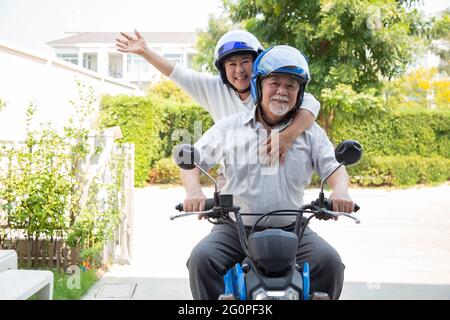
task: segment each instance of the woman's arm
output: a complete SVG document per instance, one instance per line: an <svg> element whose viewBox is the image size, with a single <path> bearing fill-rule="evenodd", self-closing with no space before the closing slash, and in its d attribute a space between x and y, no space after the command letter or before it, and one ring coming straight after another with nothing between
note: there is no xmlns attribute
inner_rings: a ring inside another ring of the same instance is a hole
<svg viewBox="0 0 450 320"><path fill-rule="evenodd" d="M125 53L132 53L137 54L141 56L147 61L151 64L163 74L168 77L169 77L173 70L175 66L175 62L165 58L149 48L147 45L145 40L139 32L136 29L135 32L136 38L133 37L125 33L121 32L121 38L116 38L116 46L118 51Z"/></svg>
<svg viewBox="0 0 450 320"><path fill-rule="evenodd" d="M281 164L283 164L287 153L295 139L302 134L305 130L311 126L315 118L313 114L308 110L304 109L300 109L296 115L292 123L284 130L278 134L278 142L274 143L273 144L274 140L269 136L264 145L262 151L267 157L267 163L275 163L276 158L280 157L279 158Z"/></svg>

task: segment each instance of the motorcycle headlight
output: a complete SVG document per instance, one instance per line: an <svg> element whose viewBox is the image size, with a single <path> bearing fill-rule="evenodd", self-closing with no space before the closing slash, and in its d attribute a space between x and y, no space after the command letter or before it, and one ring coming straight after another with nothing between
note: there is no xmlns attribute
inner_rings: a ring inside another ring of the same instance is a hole
<svg viewBox="0 0 450 320"><path fill-rule="evenodd" d="M265 290L265 289L261 287L254 291L252 295L253 300L299 300L299 292L291 287L287 288L286 290L280 291L273 291Z"/></svg>

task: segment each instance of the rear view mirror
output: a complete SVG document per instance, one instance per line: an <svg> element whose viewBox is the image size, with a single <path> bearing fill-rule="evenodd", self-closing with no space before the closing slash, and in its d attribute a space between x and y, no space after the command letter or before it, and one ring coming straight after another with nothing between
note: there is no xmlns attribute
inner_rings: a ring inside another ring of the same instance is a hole
<svg viewBox="0 0 450 320"><path fill-rule="evenodd" d="M351 140L345 140L338 144L335 150L335 156L338 162L344 165L351 165L357 163L361 158L363 150L361 145L357 141Z"/></svg>
<svg viewBox="0 0 450 320"><path fill-rule="evenodd" d="M173 158L176 164L181 168L185 170L191 170L195 168L198 164L200 160L200 156L199 152L193 145L187 144L182 144L177 146L174 150L173 154Z"/></svg>

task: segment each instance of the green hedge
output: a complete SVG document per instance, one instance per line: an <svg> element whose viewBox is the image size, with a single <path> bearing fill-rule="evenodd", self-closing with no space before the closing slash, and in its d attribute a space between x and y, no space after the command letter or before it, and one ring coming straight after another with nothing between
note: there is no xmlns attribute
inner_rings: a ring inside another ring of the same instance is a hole
<svg viewBox="0 0 450 320"><path fill-rule="evenodd" d="M410 186L418 184L433 184L442 183L450 179L450 160L437 156L429 158L425 158L418 156L364 156L359 163L347 168L351 179L352 184L365 187L373 187L384 186L401 187ZM149 183L178 184L181 182L179 176L179 169L171 158L165 158L158 161L150 172ZM311 185L316 187L320 185L320 178L314 173L312 180ZM202 175L202 184L210 184L210 182L206 177ZM216 172L212 171L211 174L215 178Z"/></svg>
<svg viewBox="0 0 450 320"><path fill-rule="evenodd" d="M170 100L164 100L154 95L143 97L120 96L103 96L101 103L101 127L121 126L124 138L118 141L135 143L135 183L137 187L145 185L149 180L149 170L161 159L170 157L173 147L181 142L188 143L194 143L213 123L210 114L194 103L180 103ZM188 134L189 141L183 141L181 136L176 140L177 133L183 134L182 130ZM198 131L197 137L193 134Z"/></svg>
<svg viewBox="0 0 450 320"><path fill-rule="evenodd" d="M180 177L180 170L173 160L170 158L164 158L159 160L158 160L152 168L149 174L148 182L152 184L156 183L157 184L181 184Z"/></svg>
<svg viewBox="0 0 450 320"><path fill-rule="evenodd" d="M143 186L148 176L150 167L158 160L162 157L161 152L161 148L162 142L159 133L163 128L161 121L161 110L152 98L146 97L132 97L124 95L117 96L103 96L101 103L101 126L105 127L120 126L124 137L118 142L125 142L134 143L135 147L135 186Z"/></svg>
<svg viewBox="0 0 450 320"><path fill-rule="evenodd" d="M203 133L213 125L213 121L208 112L196 104L194 103L178 103L168 100L170 101L159 100L158 104L160 109L161 119L161 129L159 134L162 144L160 147L161 155L163 157L170 157L175 146L180 143L186 143L193 144L200 138Z"/></svg>
<svg viewBox="0 0 450 320"><path fill-rule="evenodd" d="M435 111L411 110L387 112L376 118L363 119L356 117L352 120L336 118L331 129L330 137L333 142L337 143L345 139L357 139L364 147L364 157L362 162L348 169L352 175L360 178L352 178L354 183L364 186L386 185L391 186L404 186L419 183L438 183L449 179L448 171L450 155L450 111ZM120 126L124 134L124 141L134 143L136 147L135 184L141 187L145 182L158 183L178 183L178 170L170 160L173 147L179 143L193 143L214 123L208 113L196 104L188 102L181 103L170 99L163 99L154 95L145 97L111 96L104 97L102 101L102 126ZM183 136L183 131L188 134Z"/></svg>
<svg viewBox="0 0 450 320"><path fill-rule="evenodd" d="M163 184L181 184L180 173L180 169L171 158L163 158L156 162L152 169L150 170L148 182L150 183ZM202 185L210 185L212 184L211 180L207 177L201 173L200 177L200 181ZM213 177L217 177L218 174L217 171L219 168L219 164L210 169L209 174Z"/></svg>
<svg viewBox="0 0 450 320"><path fill-rule="evenodd" d="M366 119L340 120L335 121L330 132L330 137L333 142L337 143L346 139L358 140L362 145L366 154L379 156L416 155L427 157L434 155L440 156L446 158L450 158L450 111L435 111L411 110L409 111L397 111L387 112L375 119L371 118Z"/></svg>
<svg viewBox="0 0 450 320"><path fill-rule="evenodd" d="M359 163L347 168L352 183L363 187L374 186L390 186L397 187L410 186L418 184L433 184L442 183L450 179L450 160L439 156L428 157L412 156L364 156Z"/></svg>

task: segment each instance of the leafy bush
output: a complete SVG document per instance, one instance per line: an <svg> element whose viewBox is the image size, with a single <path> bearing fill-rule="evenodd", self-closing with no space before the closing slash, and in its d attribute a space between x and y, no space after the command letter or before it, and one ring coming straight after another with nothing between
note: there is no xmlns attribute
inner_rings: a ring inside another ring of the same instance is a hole
<svg viewBox="0 0 450 320"><path fill-rule="evenodd" d="M147 177L149 168L158 160L162 157L161 150L163 150L162 143L159 133L162 129L161 115L159 107L156 100L148 97L132 97L124 95L116 96L104 96L101 101L101 127L107 127L120 126L123 133L123 138L118 141L134 143L135 147L135 186L143 186Z"/></svg>
<svg viewBox="0 0 450 320"><path fill-rule="evenodd" d="M120 126L125 137L119 141L135 143L135 186L143 186L148 179L149 169L153 167L157 161L163 158L170 157L174 146L180 143L193 143L212 125L213 121L207 112L194 103L180 103L170 99L163 99L154 94L146 97L133 97L121 95L117 96L104 96L101 102L101 127ZM150 176L150 180L155 179Z"/></svg>
<svg viewBox="0 0 450 320"><path fill-rule="evenodd" d="M173 184L181 184L180 173L180 169L175 163L172 158L163 158L156 163L149 173L148 183ZM200 177L200 181L202 185L211 185L212 183L209 178L202 174ZM215 179L218 175L219 164L210 169L209 174Z"/></svg>
<svg viewBox="0 0 450 320"><path fill-rule="evenodd" d="M345 120L353 122L355 118L362 117L377 117L385 111L385 107L381 98L376 93L375 89L367 89L361 92L356 92L350 85L342 84L338 84L335 88L331 89L327 88L323 89L321 93L321 108L318 117L318 121L327 133L329 134L331 130L330 129L336 121L341 121Z"/></svg>
<svg viewBox="0 0 450 320"><path fill-rule="evenodd" d="M329 135L331 140L336 143L346 139L358 140L362 144L365 153L374 156L380 156L384 155L389 156L412 155L427 157L436 155L446 158L450 158L450 111L442 110L404 110L402 111L396 111L384 112L375 118L370 117L350 119L341 119L333 124L331 131Z"/></svg>
<svg viewBox="0 0 450 320"><path fill-rule="evenodd" d="M369 185L381 185L378 180L386 181L388 185L400 185L409 181L400 178L399 165L392 165L395 156L417 156L427 158L437 156L446 159L450 159L450 110L385 110L373 91L369 90L356 96L349 86L341 86L335 96L331 91L327 93L327 103L340 112L334 114L329 136L334 143L347 139L357 140L363 145L365 157L378 157L375 165L381 165L383 159L396 168L391 175L393 180L383 179L378 174ZM152 183L178 183L178 170L170 159L174 146L180 143L194 143L214 123L206 111L194 103L179 103L170 99L162 99L154 95L145 98L118 96L105 99L107 107L103 109L109 126L120 125L124 130L124 141L142 144L140 148L136 148L136 160L139 164L136 185L143 185L146 180ZM425 170L425 177L419 181L437 181L430 170ZM439 173L439 181L443 180Z"/></svg>
<svg viewBox="0 0 450 320"><path fill-rule="evenodd" d="M426 69L424 68L419 68L397 79L391 81L384 84L383 92L387 99L387 103L394 109L404 108L427 109L433 106L442 109L450 110L450 80L447 78L439 78L437 68Z"/></svg>
<svg viewBox="0 0 450 320"><path fill-rule="evenodd" d="M161 102L161 119L162 127L159 133L162 144L161 147L161 155L164 157L170 157L175 146L181 143L193 144L201 137L203 133L213 125L213 121L208 112L203 109L196 104L191 103L177 104L165 101L167 102Z"/></svg>
<svg viewBox="0 0 450 320"><path fill-rule="evenodd" d="M110 169L107 173L111 175L111 183L101 183L95 180L90 182L88 191L83 166L92 150L88 140L89 130L83 127L93 109L93 100L92 89L77 81L80 97L80 105L74 104L76 116L71 118L61 133L48 124L42 124L39 130L31 130L32 120L36 108L31 104L27 109L25 145L0 145L0 154L2 162L0 168L0 219L7 222L8 229L21 230L30 242L30 253L34 241L40 238L53 239L57 238L65 240L65 244L80 249L82 257L95 263L101 254L105 241L110 239L119 222L120 205L119 193L122 181L124 162L122 155L115 155L108 163ZM27 259L27 264L31 264L31 259ZM97 175L106 173L102 171ZM83 193L88 199L83 198Z"/></svg>
<svg viewBox="0 0 450 320"><path fill-rule="evenodd" d="M404 186L411 186L417 184L433 184L445 182L450 179L450 159L443 158L438 156L431 157L409 156L363 156L361 162L348 168L348 170L352 183L365 187L372 186L391 186L395 187Z"/></svg>
<svg viewBox="0 0 450 320"><path fill-rule="evenodd" d="M170 100L177 103L193 103L193 100L179 87L171 80L163 80L152 86L149 90L149 95L161 100Z"/></svg>
<svg viewBox="0 0 450 320"><path fill-rule="evenodd" d="M6 170L0 171L0 201L2 211L6 212L9 227L13 229L23 229L29 238L41 236L62 236L69 226L70 220L73 219L80 193L76 192L77 180L75 174L76 163L87 154L87 129L66 128L63 135L58 133L47 124L42 129L33 131L29 130L36 107L31 104L27 109L27 134L25 145L13 146L4 145L0 146L6 158Z"/></svg>
<svg viewBox="0 0 450 320"><path fill-rule="evenodd" d="M159 160L158 160L150 171L148 179L148 183L156 183L173 184L177 184L181 183L179 174L180 170L173 160L170 158L164 158Z"/></svg>

